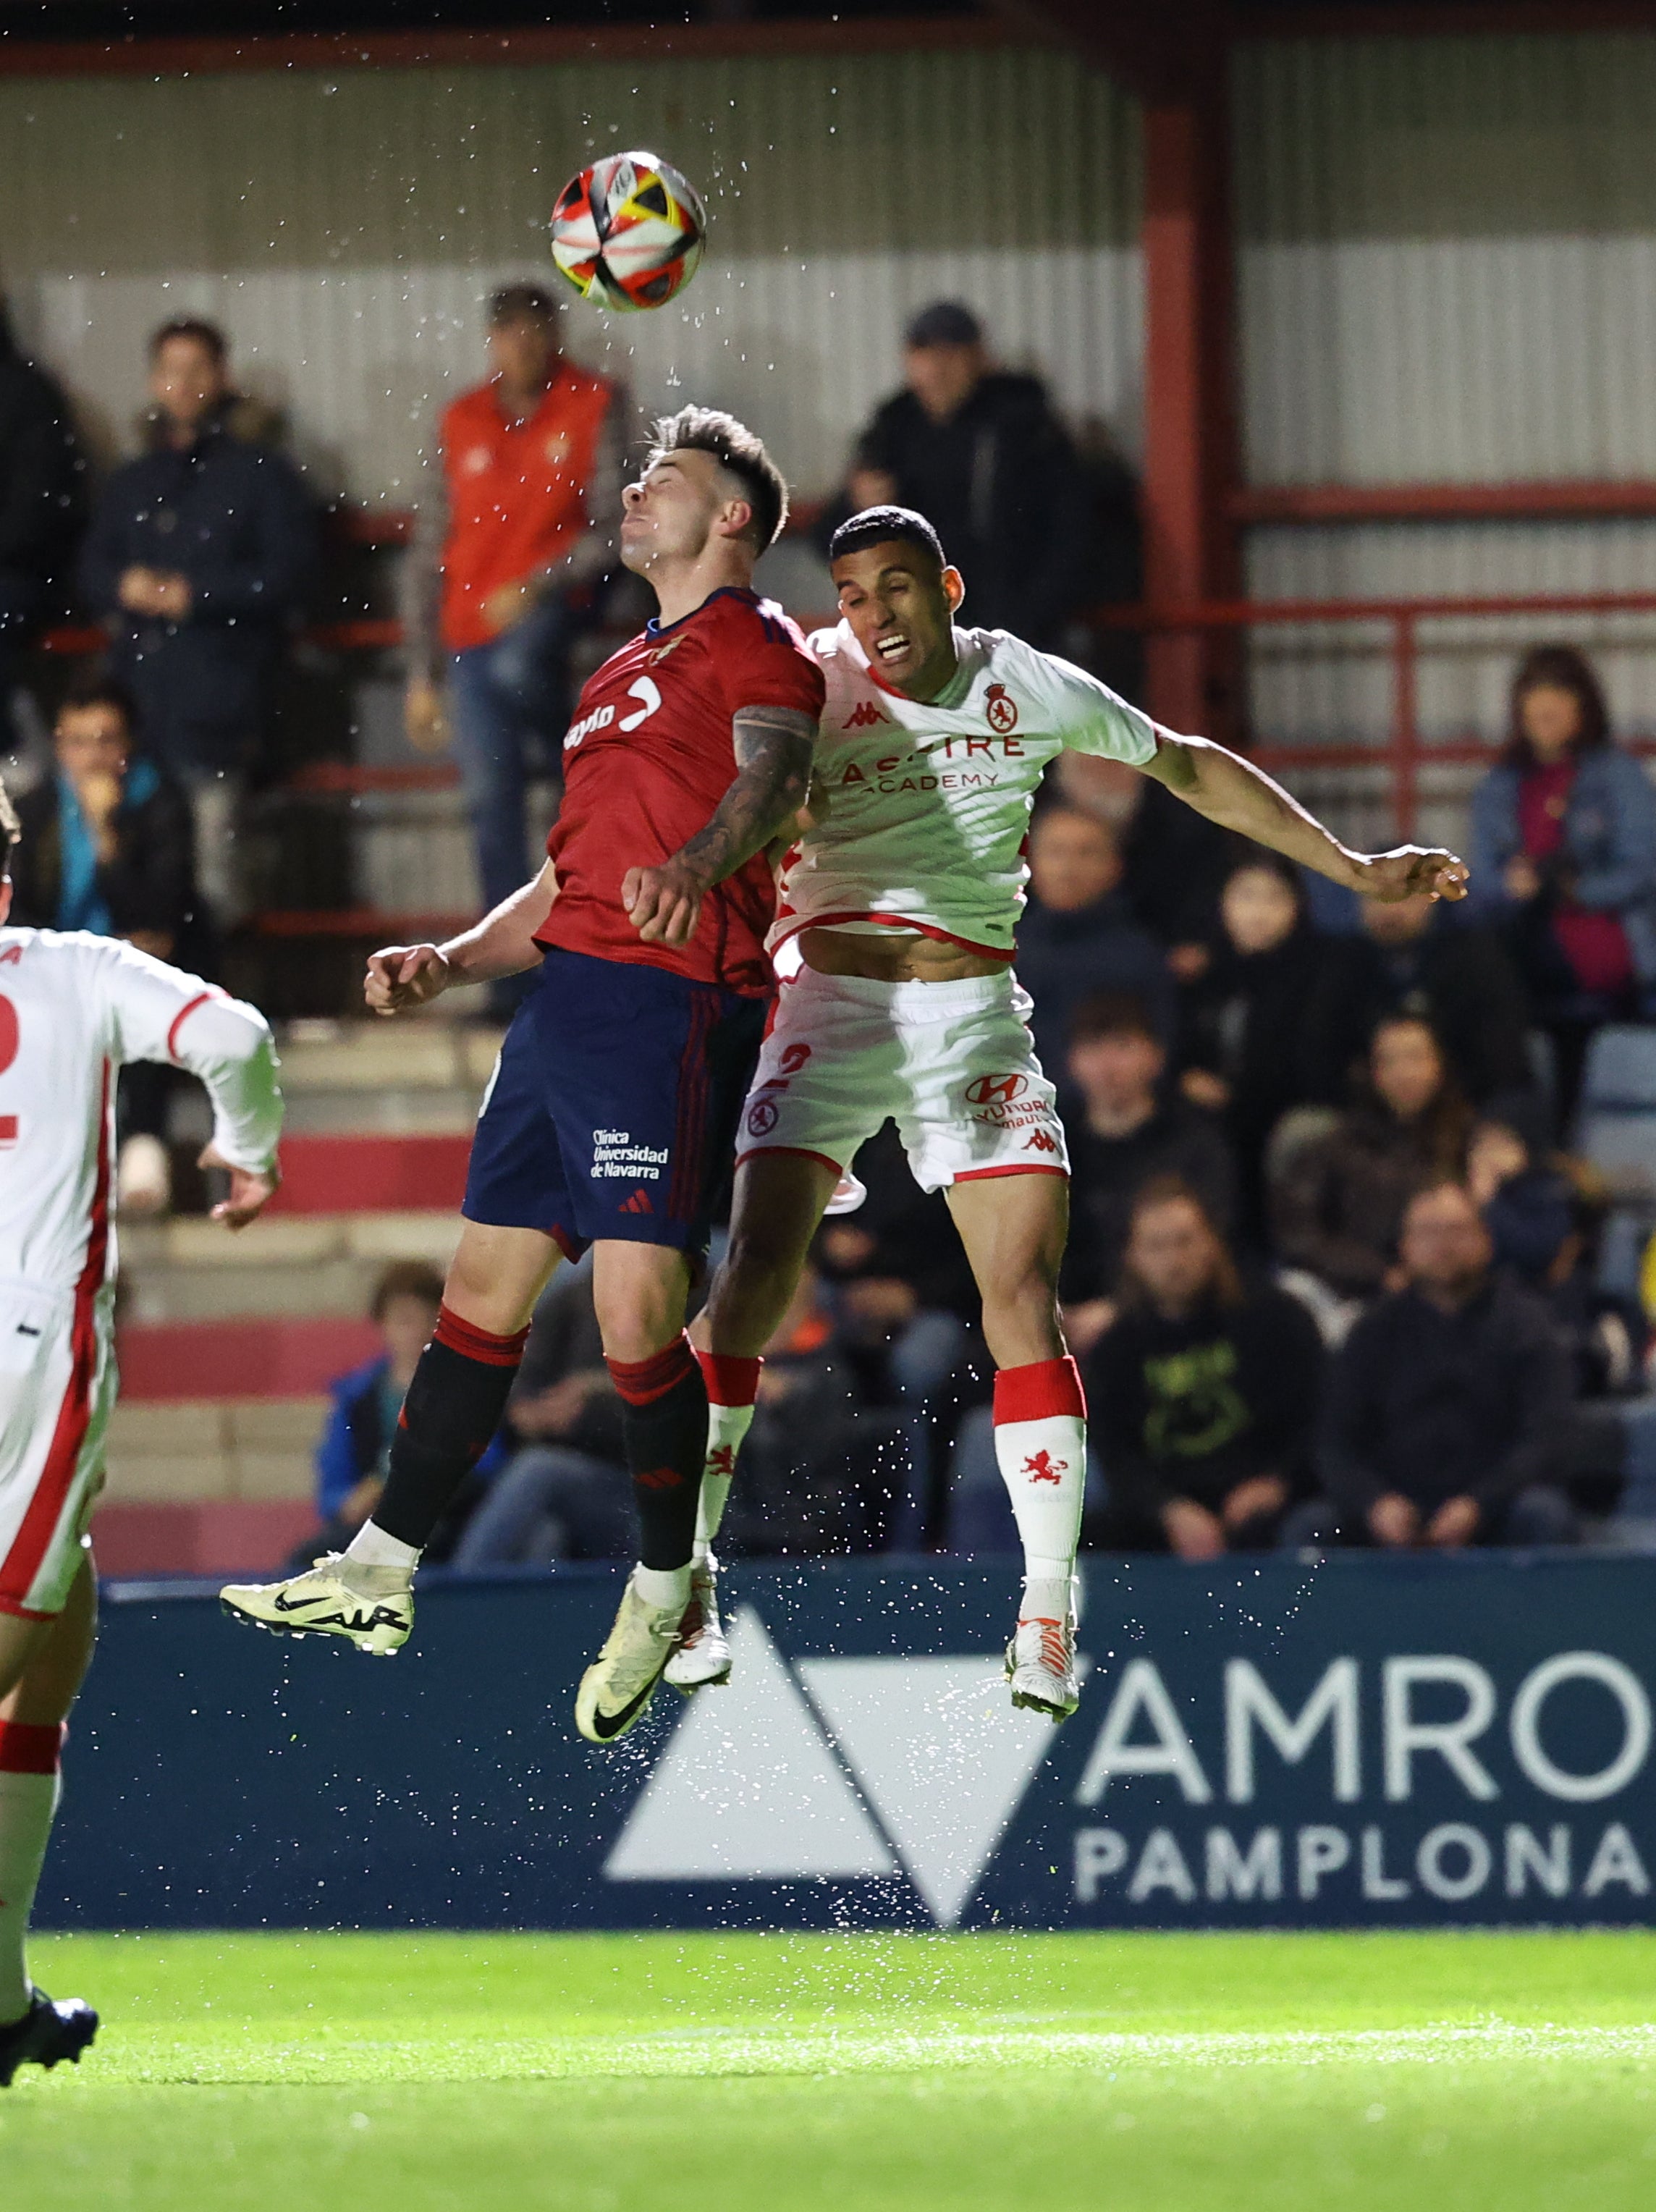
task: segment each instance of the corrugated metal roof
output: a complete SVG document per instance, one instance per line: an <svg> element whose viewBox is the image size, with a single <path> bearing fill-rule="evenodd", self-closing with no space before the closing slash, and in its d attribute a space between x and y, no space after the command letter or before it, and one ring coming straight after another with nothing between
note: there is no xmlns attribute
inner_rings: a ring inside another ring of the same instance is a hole
<svg viewBox="0 0 1656 2212"><path fill-rule="evenodd" d="M1048 49L587 66L141 80L0 81L0 239L21 323L118 443L140 397L143 337L159 319L185 308L222 317L249 384L287 408L299 446L325 488L396 502L406 497L417 444L438 405L479 372L481 297L503 276L544 276L543 218L564 177L596 151L644 143L681 164L707 195L712 221L707 262L681 303L652 315L606 319L578 304L567 320L571 350L628 376L647 408L699 397L749 412L804 490L827 489L870 404L897 380L901 319L925 299L957 293L981 309L1006 360L1044 370L1071 412L1106 416L1129 443L1136 437L1141 326L1136 253L1137 154L1135 112L1108 82Z"/></svg>
<svg viewBox="0 0 1656 2212"><path fill-rule="evenodd" d="M1656 37L1635 34L1437 40L1320 40L1244 47L1235 76L1246 467L1256 483L1441 481L1656 473L1656 380L1648 371L1656 339Z"/></svg>

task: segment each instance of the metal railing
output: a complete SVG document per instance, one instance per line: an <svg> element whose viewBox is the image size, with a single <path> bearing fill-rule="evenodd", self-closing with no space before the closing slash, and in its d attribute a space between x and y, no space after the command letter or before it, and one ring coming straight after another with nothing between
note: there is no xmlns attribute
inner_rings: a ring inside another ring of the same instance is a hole
<svg viewBox="0 0 1656 2212"><path fill-rule="evenodd" d="M1163 608L1143 605L1102 609L1091 618L1095 628L1132 630L1144 635L1184 635L1297 626L1384 625L1392 672L1391 720L1386 737L1381 743L1325 742L1313 745L1276 743L1265 738L1248 745L1249 757L1271 769L1382 768L1389 772L1395 825L1401 838L1412 837L1418 825L1422 769L1428 764L1488 764L1500 739L1476 735L1429 740L1422 734L1418 704L1422 624L1451 620L1532 617L1556 627L1560 619L1613 614L1656 614L1656 591L1348 599L1211 601ZM1656 752L1656 738L1633 738L1632 750Z"/></svg>

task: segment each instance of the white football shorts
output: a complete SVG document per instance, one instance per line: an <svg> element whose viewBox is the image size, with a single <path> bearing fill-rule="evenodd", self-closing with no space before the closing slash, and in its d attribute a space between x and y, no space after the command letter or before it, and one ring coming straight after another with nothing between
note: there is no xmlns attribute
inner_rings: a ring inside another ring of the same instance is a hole
<svg viewBox="0 0 1656 2212"><path fill-rule="evenodd" d="M828 976L804 966L779 988L777 1008L743 1114L737 1161L761 1151L789 1151L813 1156L842 1173L889 1116L894 1120L917 1182L929 1192L958 1182L1031 1171L1068 1175L1068 1154L1052 1085L1040 1071L1027 1020L1032 1002L1010 970L949 982L889 982L857 976Z"/></svg>
<svg viewBox="0 0 1656 2212"><path fill-rule="evenodd" d="M0 1613L46 1620L61 1612L88 1546L87 1528L103 1481L106 1431L116 1390L112 1285L84 1297L14 1282L0 1282Z"/></svg>

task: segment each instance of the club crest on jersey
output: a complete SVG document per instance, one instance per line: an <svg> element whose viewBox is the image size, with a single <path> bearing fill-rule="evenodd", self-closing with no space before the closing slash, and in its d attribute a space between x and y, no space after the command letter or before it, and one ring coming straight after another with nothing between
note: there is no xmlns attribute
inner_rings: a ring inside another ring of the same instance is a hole
<svg viewBox="0 0 1656 2212"><path fill-rule="evenodd" d="M658 665L665 658L676 650L684 641L682 634L661 644L652 651L649 657L651 665Z"/></svg>
<svg viewBox="0 0 1656 2212"><path fill-rule="evenodd" d="M986 696L986 714L990 726L998 734L1006 735L1016 728L1019 717L1017 706L1003 684L994 684L990 686Z"/></svg>
<svg viewBox="0 0 1656 2212"><path fill-rule="evenodd" d="M776 1127L779 1117L778 1109L773 1101L767 1097L758 1097L750 1104L746 1115L746 1128L749 1134L755 1137L762 1137L769 1134Z"/></svg>
<svg viewBox="0 0 1656 2212"><path fill-rule="evenodd" d="M887 723L888 719L871 701L863 701L858 703L842 725L845 729L864 728Z"/></svg>

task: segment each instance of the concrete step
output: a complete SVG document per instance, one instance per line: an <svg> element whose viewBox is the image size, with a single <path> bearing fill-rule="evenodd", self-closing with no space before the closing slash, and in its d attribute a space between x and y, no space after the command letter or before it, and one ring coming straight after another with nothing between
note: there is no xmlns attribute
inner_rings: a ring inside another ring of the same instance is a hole
<svg viewBox="0 0 1656 2212"><path fill-rule="evenodd" d="M305 1021L289 1024L279 1042L284 1092L370 1092L388 1088L404 1090L455 1088L482 1092L498 1053L501 1032L491 1027L418 1018L392 1021L366 1019L360 1022Z"/></svg>
<svg viewBox="0 0 1656 2212"><path fill-rule="evenodd" d="M327 1397L316 1394L277 1398L160 1400L129 1397L118 1403L109 1430L105 1498L117 1504L199 1503L212 1500L274 1501L310 1498L314 1491L313 1453L330 1411Z"/></svg>
<svg viewBox="0 0 1656 2212"><path fill-rule="evenodd" d="M435 1210L452 1214L458 1210L464 1189L470 1139L464 1134L346 1135L303 1133L285 1138L282 1148L282 1184L264 1216L360 1214L366 1212Z"/></svg>
<svg viewBox="0 0 1656 2212"><path fill-rule="evenodd" d="M234 1237L204 1217L130 1224L120 1231L124 1319L144 1326L245 1317L337 1316L355 1322L364 1314L379 1273L391 1261L417 1259L445 1271L460 1235L458 1212L446 1211L337 1214L289 1213L261 1219Z"/></svg>
<svg viewBox="0 0 1656 2212"><path fill-rule="evenodd" d="M381 1347L379 1332L365 1316L245 1318L122 1327L118 1343L123 1395L130 1411L144 1401L191 1401L259 1399L281 1400L320 1396L335 1378L370 1358Z"/></svg>

